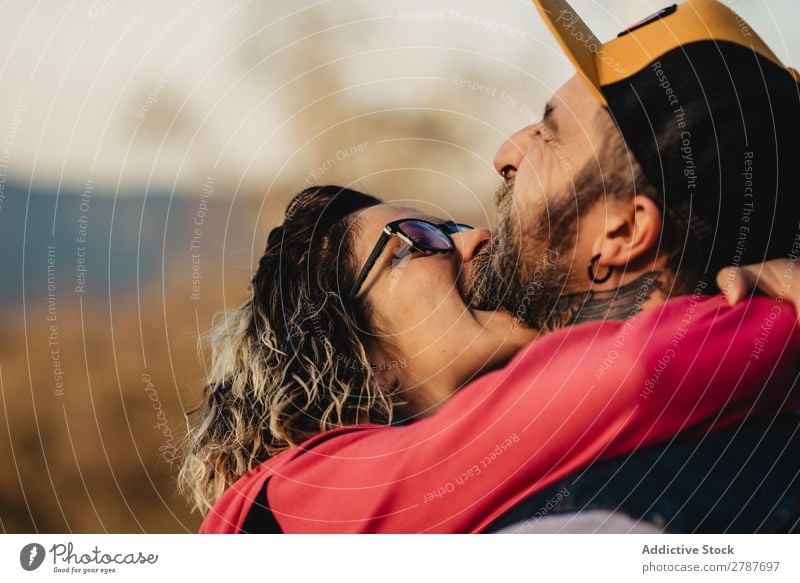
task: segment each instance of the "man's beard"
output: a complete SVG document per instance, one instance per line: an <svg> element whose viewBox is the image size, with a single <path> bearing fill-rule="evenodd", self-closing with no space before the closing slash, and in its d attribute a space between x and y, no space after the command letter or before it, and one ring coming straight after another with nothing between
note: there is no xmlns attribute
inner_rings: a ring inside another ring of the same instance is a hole
<svg viewBox="0 0 800 583"><path fill-rule="evenodd" d="M559 302L566 290L570 275L568 260L574 248L577 216L574 198L565 192L555 198L560 203L539 209L533 221L522 224L517 214L513 212L513 184L506 182L497 190L498 227L492 238L492 243L473 259L473 274L468 287L471 307L483 310L506 310L521 324L540 330L554 329L560 321Z"/></svg>

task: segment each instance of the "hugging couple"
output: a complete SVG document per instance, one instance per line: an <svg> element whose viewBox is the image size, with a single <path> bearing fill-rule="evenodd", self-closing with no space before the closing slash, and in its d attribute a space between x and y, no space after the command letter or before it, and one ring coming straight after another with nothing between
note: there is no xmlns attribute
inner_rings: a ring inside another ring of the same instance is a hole
<svg viewBox="0 0 800 583"><path fill-rule="evenodd" d="M503 182L496 196L498 225L494 233L338 186L311 187L295 196L281 225L271 231L245 304L222 316L212 333L212 358L204 398L186 441L180 480L184 493L206 514L201 533L720 532L788 532L800 530L800 394L795 387L800 367L800 333L793 304L800 296L800 282L793 275L800 244L800 211L794 181L800 131L800 91L796 78L737 15L714 0L692 0L663 10L602 45L565 1L534 2L578 72L550 98L540 122L516 132L499 149L493 163Z"/></svg>

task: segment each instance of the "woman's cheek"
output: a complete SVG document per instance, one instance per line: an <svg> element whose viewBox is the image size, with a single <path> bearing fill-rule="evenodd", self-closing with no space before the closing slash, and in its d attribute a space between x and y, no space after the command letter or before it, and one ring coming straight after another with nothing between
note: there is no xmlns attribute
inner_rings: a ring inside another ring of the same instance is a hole
<svg viewBox="0 0 800 583"><path fill-rule="evenodd" d="M408 290L403 289L408 287L409 271L411 256L407 256L400 259L394 260L387 279L385 289L385 294L389 297L393 297Z"/></svg>

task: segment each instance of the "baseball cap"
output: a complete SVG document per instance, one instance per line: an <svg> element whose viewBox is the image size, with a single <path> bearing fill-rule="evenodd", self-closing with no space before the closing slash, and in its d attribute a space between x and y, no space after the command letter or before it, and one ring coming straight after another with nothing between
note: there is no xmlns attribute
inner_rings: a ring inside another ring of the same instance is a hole
<svg viewBox="0 0 800 583"><path fill-rule="evenodd" d="M603 104L607 104L603 88L633 75L669 51L694 42L712 40L731 42L749 48L782 68L781 62L750 26L739 16L725 5L715 0L690 0L680 5L674 4L663 9L627 28L615 38L605 43L600 42L588 26L565 0L533 0L545 22L578 72ZM799 82L795 69L786 69Z"/></svg>

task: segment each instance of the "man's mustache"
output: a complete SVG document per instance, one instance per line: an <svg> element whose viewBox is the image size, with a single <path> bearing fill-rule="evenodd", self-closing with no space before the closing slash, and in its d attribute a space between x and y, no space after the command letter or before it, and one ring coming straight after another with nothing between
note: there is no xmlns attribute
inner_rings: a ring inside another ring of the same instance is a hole
<svg viewBox="0 0 800 583"><path fill-rule="evenodd" d="M496 293L500 289L507 289L512 283L512 278L498 264L499 260L500 246L509 243L503 239L507 236L500 225L491 238L484 244L472 258L472 271L471 276L465 283L465 297L467 305L475 309L486 310L495 310L502 307L501 294ZM513 178L502 182L496 190L494 195L495 203L501 223L503 219L502 215L507 212L512 199L514 182Z"/></svg>
<svg viewBox="0 0 800 583"><path fill-rule="evenodd" d="M502 308L502 294L496 292L500 289L507 289L512 282L497 265L497 255L500 242L494 235L491 240L486 243L472 259L473 266L471 276L466 283L465 292L467 304L474 309L485 310L495 310Z"/></svg>
<svg viewBox="0 0 800 583"><path fill-rule="evenodd" d="M514 178L509 178L511 179L504 180L501 184L496 190L494 196L495 206L498 207L503 203L507 201L511 198L513 194L514 184Z"/></svg>

